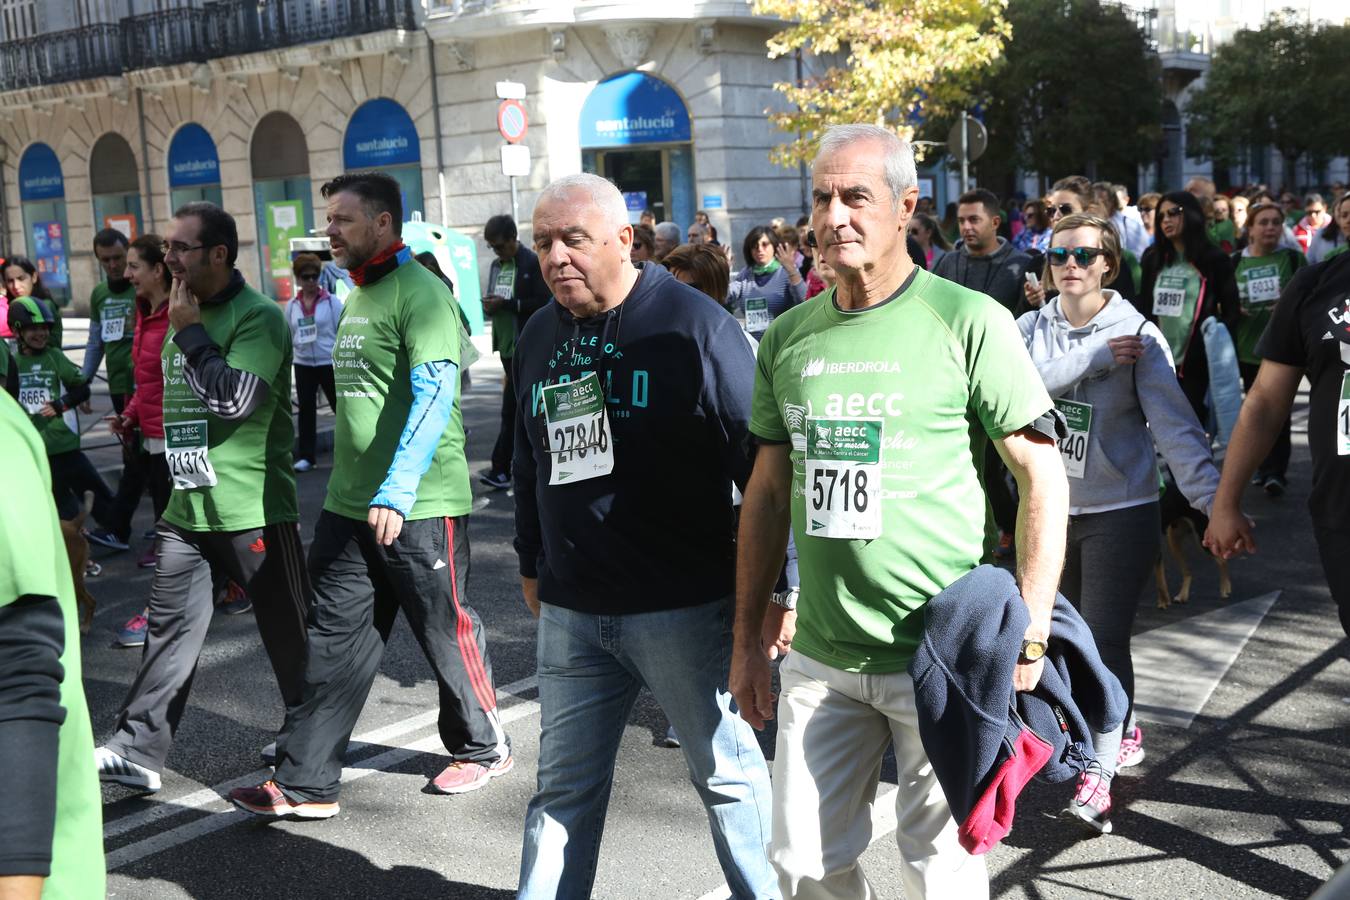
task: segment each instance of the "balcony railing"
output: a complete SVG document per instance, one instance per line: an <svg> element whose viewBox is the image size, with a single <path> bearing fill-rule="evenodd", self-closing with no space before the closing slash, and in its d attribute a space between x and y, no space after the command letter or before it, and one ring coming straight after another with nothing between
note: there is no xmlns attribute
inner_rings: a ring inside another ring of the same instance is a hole
<svg viewBox="0 0 1350 900"><path fill-rule="evenodd" d="M102 24L66 31L46 34L0 44L0 89L14 89L79 79L120 74L122 70L120 51L119 28L114 24Z"/></svg>
<svg viewBox="0 0 1350 900"><path fill-rule="evenodd" d="M418 27L412 0L212 0L198 7L174 9L126 18L115 24L106 24L0 44L0 91L109 75L144 68L201 61L393 29L412 30Z"/></svg>

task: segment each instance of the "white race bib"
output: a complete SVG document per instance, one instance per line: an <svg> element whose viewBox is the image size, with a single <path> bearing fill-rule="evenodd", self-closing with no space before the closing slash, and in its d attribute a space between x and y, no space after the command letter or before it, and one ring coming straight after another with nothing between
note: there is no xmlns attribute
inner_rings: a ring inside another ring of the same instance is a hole
<svg viewBox="0 0 1350 900"><path fill-rule="evenodd" d="M19 403L30 415L39 413L44 406L52 401L52 394L49 388L44 385L40 386L21 387L19 393Z"/></svg>
<svg viewBox="0 0 1350 900"><path fill-rule="evenodd" d="M298 320L295 337L295 345L306 345L314 343L317 338L317 326L314 316L304 316Z"/></svg>
<svg viewBox="0 0 1350 900"><path fill-rule="evenodd" d="M763 297L750 297L745 300L745 327L748 332L755 334L765 332L774 320L768 309L767 299Z"/></svg>
<svg viewBox="0 0 1350 900"><path fill-rule="evenodd" d="M1350 370L1343 374L1343 381L1336 421L1337 447L1337 453L1341 456L1350 456Z"/></svg>
<svg viewBox="0 0 1350 900"><path fill-rule="evenodd" d="M610 474L614 467L613 449L603 394L598 377L592 371L575 381L543 387L542 397L546 429L545 444L551 456L550 485L581 481Z"/></svg>
<svg viewBox="0 0 1350 900"><path fill-rule="evenodd" d="M1265 265L1245 270L1247 288L1248 302L1252 304L1267 304L1275 302L1279 299L1281 287L1278 268L1274 265Z"/></svg>
<svg viewBox="0 0 1350 900"><path fill-rule="evenodd" d="M508 300L514 299L513 297L515 274L515 267L513 263L499 269L493 285L492 293Z"/></svg>
<svg viewBox="0 0 1350 900"><path fill-rule="evenodd" d="M107 314L112 311L105 305L104 312L105 317L101 321L101 336L104 343L109 343L122 340L125 332L125 318L119 315L115 318L108 318Z"/></svg>
<svg viewBox="0 0 1350 900"><path fill-rule="evenodd" d="M1186 296L1185 280L1165 276L1159 276L1154 292L1154 298L1153 315L1176 317L1183 314Z"/></svg>
<svg viewBox="0 0 1350 900"><path fill-rule="evenodd" d="M1055 399L1055 405L1067 420L1068 436L1058 441L1066 473L1070 478L1084 478L1086 457L1091 428L1092 408L1090 404L1064 399Z"/></svg>
<svg viewBox="0 0 1350 900"><path fill-rule="evenodd" d="M815 537L868 540L882 536L882 514L880 494L882 476L881 453L884 420L879 418L835 419L809 417L807 421L805 471L806 534Z"/></svg>
<svg viewBox="0 0 1350 900"><path fill-rule="evenodd" d="M208 456L208 424L205 420L165 423L165 455L174 490L188 490L213 487L217 484L217 478Z"/></svg>

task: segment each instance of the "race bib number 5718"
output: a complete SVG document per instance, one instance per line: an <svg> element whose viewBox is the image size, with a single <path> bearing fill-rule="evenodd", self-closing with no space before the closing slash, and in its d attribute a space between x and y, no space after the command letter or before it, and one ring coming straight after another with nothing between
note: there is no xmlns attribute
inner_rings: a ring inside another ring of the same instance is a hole
<svg viewBox="0 0 1350 900"><path fill-rule="evenodd" d="M828 419L812 417L807 419L806 475L806 532L809 536L846 539L875 539L882 535L881 482L881 449L884 421L880 419Z"/></svg>

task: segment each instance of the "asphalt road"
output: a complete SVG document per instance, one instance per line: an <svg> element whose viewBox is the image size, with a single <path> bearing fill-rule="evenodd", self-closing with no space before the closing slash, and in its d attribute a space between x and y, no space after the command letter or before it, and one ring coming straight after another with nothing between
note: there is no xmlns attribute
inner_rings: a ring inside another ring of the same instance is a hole
<svg viewBox="0 0 1350 900"><path fill-rule="evenodd" d="M1248 503L1259 524L1261 556L1233 564L1234 598L1219 601L1214 567L1191 548L1197 581L1190 604L1156 611L1151 590L1141 600L1136 640L1160 652L1154 671L1158 706L1195 707L1145 720L1147 760L1116 781L1115 834L1099 838L1057 816L1072 787L1033 783L1022 796L1013 833L987 857L995 897L1304 898L1350 858L1350 644L1341 633L1320 572L1305 510L1309 466L1304 426L1297 422L1291 491L1279 502L1253 492ZM534 624L520 601L512 549L512 498L474 486L482 506L472 515L470 599L486 625L494 675L517 760L515 771L480 792L453 798L426 793L425 786L447 761L435 733L436 691L427 665L405 627L397 627L356 733L338 817L324 822L259 822L233 812L219 797L231 787L267 777L256 756L281 723L280 701L251 615L215 618L160 793L146 797L113 785L103 791L110 896L136 898L412 897L503 898L514 896L524 811L535 782L539 722L534 683ZM679 751L660 746L667 722L651 697L643 694L625 731L594 894L601 899L726 897L701 809ZM97 740L107 738L140 653L112 647L112 633L146 601L151 573L136 568L133 553L94 552L106 568L89 586L100 602L92 633L84 639L85 681ZM482 360L464 403L472 471L484 467L496 431L497 363ZM879 802L874 841L863 862L881 897L902 897L895 846ZM326 457L314 472L297 477L306 538L319 509L329 469ZM146 502L136 532L151 525ZM111 464L114 452L102 449L95 459ZM762 736L766 754L773 751L772 732Z"/></svg>

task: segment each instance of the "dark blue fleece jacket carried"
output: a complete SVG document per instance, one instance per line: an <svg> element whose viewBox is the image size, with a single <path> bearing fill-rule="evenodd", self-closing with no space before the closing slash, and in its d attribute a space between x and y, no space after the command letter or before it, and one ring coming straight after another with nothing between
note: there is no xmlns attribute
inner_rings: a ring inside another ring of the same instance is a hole
<svg viewBox="0 0 1350 900"><path fill-rule="evenodd" d="M700 291L680 282L659 264L643 263L638 280L623 303L605 313L578 320L555 300L529 319L519 339L513 363L517 406L517 433L513 466L517 535L515 541L521 575L539 578L539 598L545 603L587 613L611 615L691 607L727 598L734 590L734 532L731 484L743 486L750 470L748 430L755 359L738 321ZM600 478L549 485L552 458L545 446L541 399L543 386L575 379L594 371L604 387L614 455L614 471Z"/></svg>
<svg viewBox="0 0 1350 900"><path fill-rule="evenodd" d="M1093 757L1092 734L1108 732L1123 722L1129 703L1121 684L1102 662L1088 625L1064 597L1056 595L1049 646L1041 680L1033 692L1015 693L1011 682L1030 615L1011 573L987 564L976 568L932 599L925 607L925 636L908 669L915 684L920 737L956 820L963 823L980 800L993 777L1015 753L1024 725L1051 745L1051 754L1038 777L1057 783L1082 772Z"/></svg>

